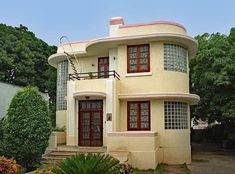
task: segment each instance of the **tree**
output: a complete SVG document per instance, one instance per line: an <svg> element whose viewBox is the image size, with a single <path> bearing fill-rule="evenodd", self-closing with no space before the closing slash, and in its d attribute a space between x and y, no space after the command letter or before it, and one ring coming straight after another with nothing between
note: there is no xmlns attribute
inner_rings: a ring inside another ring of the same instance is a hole
<svg viewBox="0 0 235 174"><path fill-rule="evenodd" d="M8 111L7 116L4 121L3 129L2 151L3 155L10 157L14 157L19 164L29 170L35 168L40 161L41 156L45 151L48 144L49 137L51 132L51 125L50 118L48 115L48 107L46 102L41 95L37 89L32 87L27 87L20 91L13 98Z"/></svg>
<svg viewBox="0 0 235 174"><path fill-rule="evenodd" d="M191 59L190 63L191 91L197 94L201 97L201 100L197 106L193 110L193 116L208 119L209 122L217 121L221 123L226 137L229 132L235 133L234 126L235 128L235 28L232 28L230 32L229 36L224 35L219 33L211 34L206 33L202 35L197 36L196 38L199 44L198 51L194 59Z"/></svg>
<svg viewBox="0 0 235 174"><path fill-rule="evenodd" d="M20 25L20 27L15 27L8 26L4 24L0 24L0 80L5 82L15 84L21 86L25 86L29 85L38 87L41 92L48 91L50 98L50 107L54 113L56 92L56 79L55 75L57 70L48 64L48 57L52 54L56 52L56 46L50 46L40 39L37 38L34 33L30 32L26 26Z"/></svg>

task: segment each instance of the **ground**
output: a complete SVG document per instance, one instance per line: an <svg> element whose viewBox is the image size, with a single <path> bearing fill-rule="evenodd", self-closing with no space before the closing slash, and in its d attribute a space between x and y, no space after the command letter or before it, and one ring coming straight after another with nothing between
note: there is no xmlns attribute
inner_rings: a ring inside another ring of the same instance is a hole
<svg viewBox="0 0 235 174"><path fill-rule="evenodd" d="M221 149L220 145L218 145L207 143L192 143L192 164L188 165L160 165L158 169L155 171L135 171L134 174L213 174L234 174L235 172L235 151L231 151Z"/></svg>
<svg viewBox="0 0 235 174"><path fill-rule="evenodd" d="M207 143L202 144L198 144L194 143L192 147L192 164L188 166L191 170L193 174L212 174L210 173L217 174L234 174L235 172L235 151L231 151L221 149L220 146Z"/></svg>

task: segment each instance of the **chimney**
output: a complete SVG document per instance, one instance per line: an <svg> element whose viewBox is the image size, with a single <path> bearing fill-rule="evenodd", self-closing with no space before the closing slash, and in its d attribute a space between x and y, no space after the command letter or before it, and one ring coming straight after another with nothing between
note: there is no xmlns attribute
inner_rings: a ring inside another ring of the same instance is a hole
<svg viewBox="0 0 235 174"><path fill-rule="evenodd" d="M114 17L110 19L109 26L109 36L113 37L117 36L117 30L120 28L118 27L124 25L124 22L122 17Z"/></svg>

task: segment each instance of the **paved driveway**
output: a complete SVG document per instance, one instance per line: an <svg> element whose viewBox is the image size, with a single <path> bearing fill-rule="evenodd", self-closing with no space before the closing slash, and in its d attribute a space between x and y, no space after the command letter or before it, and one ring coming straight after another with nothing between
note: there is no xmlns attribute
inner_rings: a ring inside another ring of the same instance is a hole
<svg viewBox="0 0 235 174"><path fill-rule="evenodd" d="M219 146L214 145L210 144L193 144L192 149L192 164L188 166L191 170L193 174L235 174L235 152L229 151L222 151Z"/></svg>

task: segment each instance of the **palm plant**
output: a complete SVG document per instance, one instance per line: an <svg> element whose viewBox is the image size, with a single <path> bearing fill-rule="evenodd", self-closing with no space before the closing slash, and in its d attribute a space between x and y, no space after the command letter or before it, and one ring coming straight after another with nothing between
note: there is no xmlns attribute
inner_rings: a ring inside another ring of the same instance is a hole
<svg viewBox="0 0 235 174"><path fill-rule="evenodd" d="M56 174L114 174L118 172L116 169L119 164L119 161L109 155L101 154L96 154L88 153L87 155L83 154L76 155L66 159L58 163L57 163L56 167L52 169L53 173Z"/></svg>

